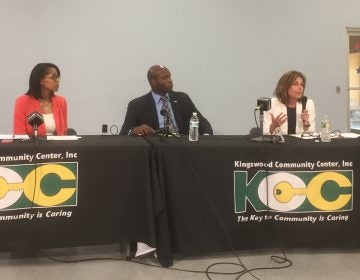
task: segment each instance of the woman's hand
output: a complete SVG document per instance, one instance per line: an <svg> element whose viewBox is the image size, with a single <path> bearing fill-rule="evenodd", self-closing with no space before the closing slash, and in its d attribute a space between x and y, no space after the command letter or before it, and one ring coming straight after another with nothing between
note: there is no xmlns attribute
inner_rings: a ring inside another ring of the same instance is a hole
<svg viewBox="0 0 360 280"><path fill-rule="evenodd" d="M274 116L272 113L270 113L272 121L271 125L270 126L270 133L273 134L274 130L278 127L279 127L287 121L287 115L283 113L281 113L275 117Z"/></svg>
<svg viewBox="0 0 360 280"><path fill-rule="evenodd" d="M301 118L303 122L308 122L309 120L309 116L308 111L306 108L301 114Z"/></svg>
<svg viewBox="0 0 360 280"><path fill-rule="evenodd" d="M303 122L303 127L304 131L307 131L309 128L310 127L309 118L308 110L305 109L301 114L301 118Z"/></svg>

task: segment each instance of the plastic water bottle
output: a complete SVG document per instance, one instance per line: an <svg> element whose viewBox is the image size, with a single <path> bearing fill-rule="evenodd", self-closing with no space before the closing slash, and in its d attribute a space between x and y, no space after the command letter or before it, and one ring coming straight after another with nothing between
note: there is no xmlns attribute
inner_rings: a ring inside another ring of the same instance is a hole
<svg viewBox="0 0 360 280"><path fill-rule="evenodd" d="M321 121L321 132L320 137L322 142L330 142L331 140L331 124L330 120L326 114L323 119Z"/></svg>
<svg viewBox="0 0 360 280"><path fill-rule="evenodd" d="M193 112L191 119L190 117L189 130L189 141L198 141L199 129L199 119L196 112Z"/></svg>

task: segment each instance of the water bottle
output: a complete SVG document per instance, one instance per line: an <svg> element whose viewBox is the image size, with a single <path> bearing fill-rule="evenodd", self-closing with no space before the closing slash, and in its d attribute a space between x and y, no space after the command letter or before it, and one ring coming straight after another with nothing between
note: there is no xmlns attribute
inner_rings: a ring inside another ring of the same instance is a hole
<svg viewBox="0 0 360 280"><path fill-rule="evenodd" d="M331 140L331 123L327 115L325 115L323 119L321 121L321 132L320 137L322 142L330 142Z"/></svg>
<svg viewBox="0 0 360 280"><path fill-rule="evenodd" d="M189 141L198 141L199 129L199 119L196 112L193 112L191 119L190 117L189 132Z"/></svg>

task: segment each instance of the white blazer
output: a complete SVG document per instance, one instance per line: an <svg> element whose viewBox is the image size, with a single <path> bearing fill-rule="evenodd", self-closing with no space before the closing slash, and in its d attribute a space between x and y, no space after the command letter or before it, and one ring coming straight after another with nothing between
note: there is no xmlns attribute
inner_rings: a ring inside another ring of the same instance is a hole
<svg viewBox="0 0 360 280"><path fill-rule="evenodd" d="M287 106L279 101L278 98L271 98L271 109L264 113L263 132L265 134L270 134L270 127L272 120L270 113L275 117L281 113L287 115ZM315 111L314 102L310 99L307 100L306 109L308 110L310 127L306 132L316 132L315 123ZM297 102L296 109L296 134L300 134L303 133L303 123L301 119L302 106L301 102ZM282 135L288 135L288 123L287 121L280 127Z"/></svg>

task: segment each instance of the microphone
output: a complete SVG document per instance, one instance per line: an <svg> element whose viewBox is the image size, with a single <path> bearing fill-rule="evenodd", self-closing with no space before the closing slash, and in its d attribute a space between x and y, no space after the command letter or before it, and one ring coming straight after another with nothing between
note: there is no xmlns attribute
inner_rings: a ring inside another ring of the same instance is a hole
<svg viewBox="0 0 360 280"><path fill-rule="evenodd" d="M305 109L306 111L306 106L308 98L306 96L302 96L299 100L300 103L301 101L302 107L302 111L303 113ZM304 128L307 128L311 125L310 124L309 122L305 122L303 119L303 124Z"/></svg>
<svg viewBox="0 0 360 280"><path fill-rule="evenodd" d="M37 127L36 128L44 122L43 116L39 113L35 111L27 115L27 120L29 125L30 124L33 128Z"/></svg>
<svg viewBox="0 0 360 280"><path fill-rule="evenodd" d="M179 137L179 135L174 126L172 122L172 117L170 111L169 111L165 109L161 109L160 112L161 115L164 116L164 128L161 128L157 131L161 132L163 131L162 135L161 136L162 138L171 136L178 137Z"/></svg>
<svg viewBox="0 0 360 280"><path fill-rule="evenodd" d="M35 140L36 138L37 140L38 130L38 126L42 124L44 121L43 116L39 113L35 111L27 115L27 119L28 123L29 124L33 127L34 131Z"/></svg>
<svg viewBox="0 0 360 280"><path fill-rule="evenodd" d="M171 119L170 112L168 110L162 109L161 108L160 113L161 115L170 119Z"/></svg>
<svg viewBox="0 0 360 280"><path fill-rule="evenodd" d="M170 112L169 111L165 109L161 109L160 112L161 115L164 116L164 127L167 132L169 129L171 118Z"/></svg>
<svg viewBox="0 0 360 280"><path fill-rule="evenodd" d="M265 110L266 111L267 111L271 109L271 100L270 98L262 97L257 99L257 105L256 110L260 110L261 116Z"/></svg>
<svg viewBox="0 0 360 280"><path fill-rule="evenodd" d="M306 106L308 98L306 96L302 96L299 100L300 103L301 101L302 105L302 113L305 109L306 111Z"/></svg>

